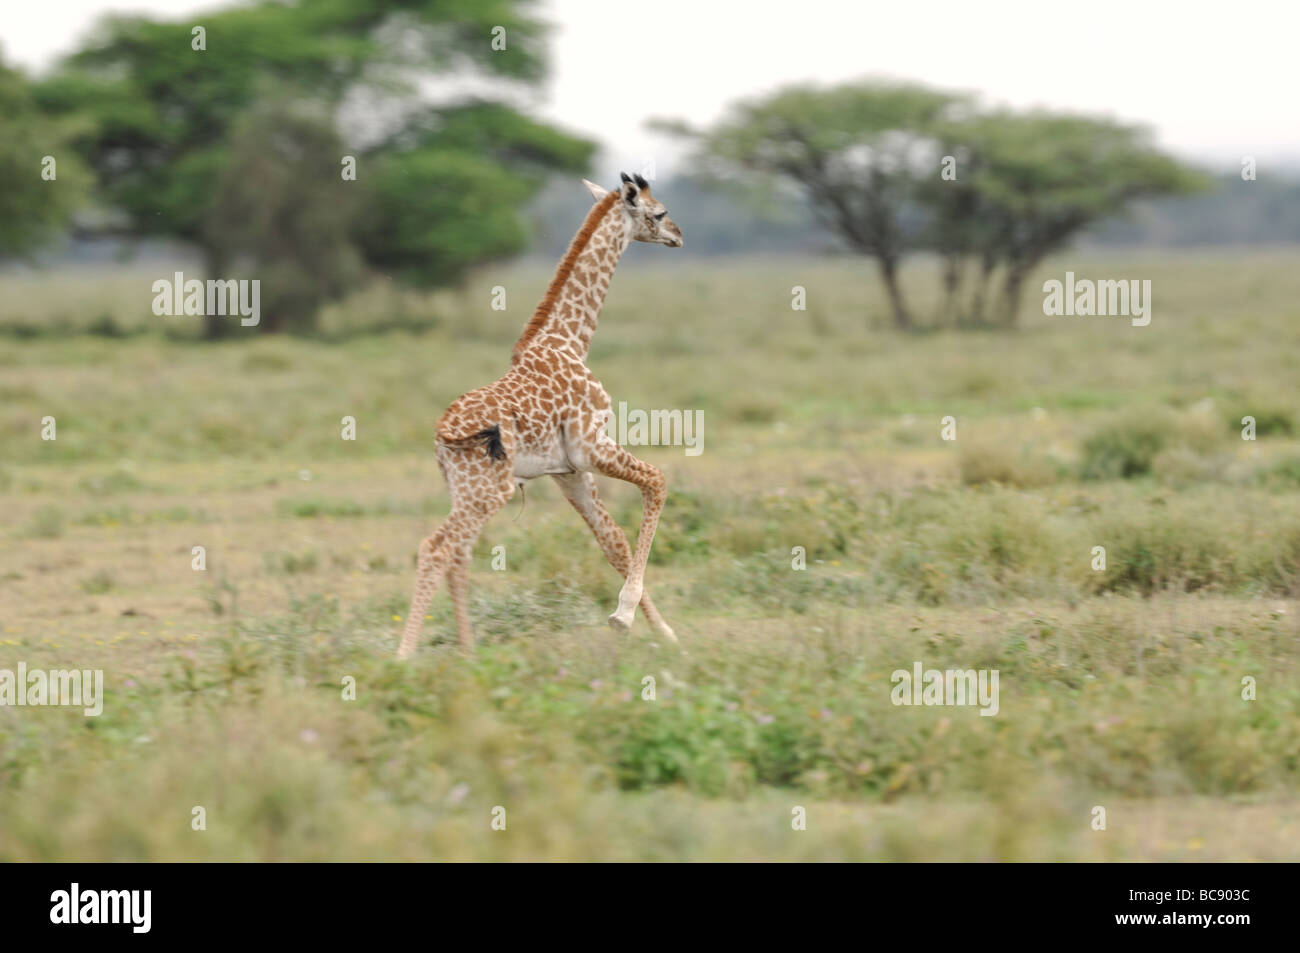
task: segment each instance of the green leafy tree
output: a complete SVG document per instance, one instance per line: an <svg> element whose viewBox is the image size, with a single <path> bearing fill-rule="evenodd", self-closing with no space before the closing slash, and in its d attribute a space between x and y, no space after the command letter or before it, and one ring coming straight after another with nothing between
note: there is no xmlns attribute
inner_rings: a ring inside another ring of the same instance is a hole
<svg viewBox="0 0 1300 953"><path fill-rule="evenodd" d="M367 207L359 226L359 241L368 262L417 286L429 287L456 283L472 266L522 252L529 239L525 210L551 173L560 170L579 172L588 167L594 144L570 137L498 103L474 102L446 108L425 110L390 137L377 145L363 162Z"/></svg>
<svg viewBox="0 0 1300 953"><path fill-rule="evenodd" d="M232 265L250 261L261 281L263 322L266 331L310 329L321 306L354 288L362 275L361 259L350 236L360 196L354 185L341 179L339 158L345 151L329 117L303 103L270 101L253 109L233 125L226 161L220 169L212 204L200 226L203 244ZM209 321L226 320L211 315Z"/></svg>
<svg viewBox="0 0 1300 953"><path fill-rule="evenodd" d="M255 239L246 228L242 248L212 223L230 220L218 205L231 195L248 198L226 174L232 164L250 160L249 143L236 144L234 136L266 100L301 100L338 127L339 115L358 114L356 138L397 143L404 128L436 112L419 107L418 82L435 74L476 75L497 82L532 84L544 75L542 24L522 11L521 0L304 0L292 5L266 0L177 22L163 22L141 17L111 17L102 22L98 40L75 55L37 90L41 105L53 114L86 114L94 121L75 143L98 175L104 201L125 215L131 235L173 237L192 243L202 254L208 276L224 276L234 255L259 258L255 267L281 276L307 264L281 240ZM445 253L450 241L409 242L422 226L412 218L432 210L444 215L434 229L445 236L463 228L472 255L504 254L517 240L500 226L495 239L473 234L490 216L476 215L475 201L506 205L516 197L493 188L495 177L460 183L478 199L458 203L422 203L408 190L404 202L388 200L386 227L408 238L407 255ZM402 194L394 180L405 174L413 186L428 186L440 171L463 169L474 157L448 139L435 163L413 146L403 163L384 164L376 151L369 180L363 167L354 186L368 182L378 200ZM354 221L348 232L368 236L367 248L384 252L373 226ZM590 154L591 145L572 139L561 167ZM299 123L291 125L306 138L288 150L303 157L315 134ZM465 268L430 260L429 272L452 278ZM285 319L263 322L270 329L310 321L296 310ZM328 190L313 188L299 198L331 202ZM301 290L282 296L295 309L307 301ZM210 336L230 327L228 322L208 320ZM333 210L303 212L334 223ZM332 262L338 250L331 239L323 255ZM192 30L198 24L204 28L202 51ZM373 265L387 265L381 253ZM364 153L359 144L347 154Z"/></svg>
<svg viewBox="0 0 1300 953"><path fill-rule="evenodd" d="M915 195L934 166L935 140L931 128L964 100L959 96L905 83L863 82L828 88L794 86L761 100L738 104L712 129L697 132L680 123L654 122L660 130L693 137L698 148L694 160L703 173L718 178L780 179L800 187L816 215L854 251L875 258L890 301L894 324L904 330L913 324L898 278L902 257L915 246L921 233L915 214Z"/></svg>
<svg viewBox="0 0 1300 953"><path fill-rule="evenodd" d="M0 63L0 258L30 257L65 233L74 213L85 205L92 177L69 144L85 124L73 117L51 117L41 112L25 75Z"/></svg>
<svg viewBox="0 0 1300 953"><path fill-rule="evenodd" d="M925 248L937 252L942 263L943 322L985 324L991 285L1001 272L997 323L1014 324L1028 274L1048 255L1063 248L1089 226L1122 213L1135 200L1183 193L1199 187L1200 177L1155 149L1146 130L1101 119L1045 113L980 112L969 97L909 84L858 82L830 88L791 87L755 102L738 104L712 129L697 132L680 123L657 121L655 127L695 139L697 164L706 176L732 182L779 180L799 186L817 217L852 249L876 258L890 301L896 327L907 328L914 324L898 280L899 265L907 253ZM968 306L960 305L961 291L972 271L974 289ZM956 178L943 175L945 156L952 159Z"/></svg>
<svg viewBox="0 0 1300 953"><path fill-rule="evenodd" d="M984 324L989 281L1001 267L1001 298L995 323L1015 324L1027 276L1045 257L1064 248L1089 226L1120 214L1135 200L1192 192L1204 186L1206 179L1156 149L1146 129L1095 118L1037 112L1022 114L1001 111L966 118L942 129L941 143L956 160L957 178L948 181L935 174L920 195L930 213L929 244L943 257L947 298L951 303L966 260L978 262L974 295L964 321Z"/></svg>

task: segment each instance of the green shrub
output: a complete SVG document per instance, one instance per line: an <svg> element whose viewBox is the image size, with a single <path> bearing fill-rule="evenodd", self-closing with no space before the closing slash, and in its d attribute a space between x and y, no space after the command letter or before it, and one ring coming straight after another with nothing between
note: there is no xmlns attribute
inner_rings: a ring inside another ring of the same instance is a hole
<svg viewBox="0 0 1300 953"><path fill-rule="evenodd" d="M964 485L977 485L991 483L1021 488L1049 485L1057 480L1059 474L1051 462L1040 456L1031 455L1027 447L1016 448L1004 443L986 441L963 444L959 454L959 476Z"/></svg>
<svg viewBox="0 0 1300 953"><path fill-rule="evenodd" d="M1096 480L1121 478L1126 479L1150 473L1155 458L1170 442L1174 426L1170 414L1157 412L1145 412L1116 419L1102 426L1085 439L1082 450L1081 475L1084 479Z"/></svg>
<svg viewBox="0 0 1300 953"><path fill-rule="evenodd" d="M1272 463L1256 472L1254 477L1257 482L1266 483L1275 483L1289 487L1300 487L1300 456L1292 456Z"/></svg>
<svg viewBox="0 0 1300 953"><path fill-rule="evenodd" d="M1172 449L1185 450L1180 459L1167 461L1169 473L1175 476L1189 472L1189 455L1211 456L1223 443L1223 435L1211 416L1197 411L1178 415L1164 408L1150 406L1112 418L1093 431L1083 442L1080 469L1081 476L1086 480L1126 479L1148 475L1153 472L1162 453Z"/></svg>
<svg viewBox="0 0 1300 953"><path fill-rule="evenodd" d="M1289 408L1263 401L1244 403L1238 408L1240 412L1235 412L1226 417L1229 431L1238 436L1245 425L1241 422L1245 416L1252 416L1255 421L1255 433L1257 437L1272 436L1290 436L1296 432L1296 422L1293 413Z"/></svg>

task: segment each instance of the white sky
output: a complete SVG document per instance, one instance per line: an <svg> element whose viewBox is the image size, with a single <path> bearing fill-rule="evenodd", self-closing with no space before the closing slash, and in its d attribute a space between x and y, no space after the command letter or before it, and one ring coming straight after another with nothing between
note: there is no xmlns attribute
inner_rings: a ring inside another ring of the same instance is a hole
<svg viewBox="0 0 1300 953"><path fill-rule="evenodd" d="M1191 160L1237 168L1241 155L1300 161L1300 0L1263 0L1235 4L1212 0L835 0L543 0L539 10L555 27L551 37L552 78L540 98L542 115L605 144L610 173L655 159L659 177L673 175L677 152L667 141L643 129L644 119L665 115L703 124L717 117L727 103L794 81L834 82L870 74L908 79L981 93L991 102L1093 111L1153 125L1163 146ZM103 11L124 11L179 17L226 4L203 0L2 0L0 40L8 59L38 70L75 46Z"/></svg>

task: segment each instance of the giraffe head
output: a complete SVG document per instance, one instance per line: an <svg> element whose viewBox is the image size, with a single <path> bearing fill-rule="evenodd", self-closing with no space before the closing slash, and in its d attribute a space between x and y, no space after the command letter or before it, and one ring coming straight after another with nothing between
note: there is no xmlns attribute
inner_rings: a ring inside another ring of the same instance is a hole
<svg viewBox="0 0 1300 953"><path fill-rule="evenodd" d="M621 195L618 203L624 213L629 238L636 241L661 244L677 248L683 247L683 239L680 227L668 217L665 206L651 195L648 182L641 175L631 177L622 172ZM597 202L608 195L608 191L584 178L584 183Z"/></svg>

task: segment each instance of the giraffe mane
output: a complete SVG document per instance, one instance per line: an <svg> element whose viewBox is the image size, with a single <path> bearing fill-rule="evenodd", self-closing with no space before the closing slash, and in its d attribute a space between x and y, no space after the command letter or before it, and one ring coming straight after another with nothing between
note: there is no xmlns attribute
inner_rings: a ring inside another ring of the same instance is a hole
<svg viewBox="0 0 1300 953"><path fill-rule="evenodd" d="M512 358L512 365L517 363L530 342L541 330L553 312L560 292L569 278L579 256L589 243L600 222L621 196L621 190L612 190L594 205L574 237L542 299L514 347Z"/></svg>

